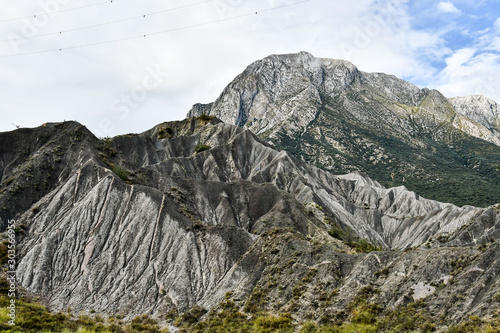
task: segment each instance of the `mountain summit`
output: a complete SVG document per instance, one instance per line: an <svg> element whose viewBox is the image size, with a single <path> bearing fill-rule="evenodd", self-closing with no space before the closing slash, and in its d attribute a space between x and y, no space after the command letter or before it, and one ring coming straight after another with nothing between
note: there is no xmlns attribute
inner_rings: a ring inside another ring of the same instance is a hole
<svg viewBox="0 0 500 333"><path fill-rule="evenodd" d="M262 139L290 152L301 159L337 174L360 170L387 186L403 185L427 197L460 205L469 204L484 206L500 202L500 122L498 105L493 101L481 96L448 99L436 90L423 89L391 75L362 72L348 61L317 58L306 52L296 54L272 55L250 65L227 86L215 102L208 104L195 104L187 116L214 115L225 122L250 129Z"/></svg>

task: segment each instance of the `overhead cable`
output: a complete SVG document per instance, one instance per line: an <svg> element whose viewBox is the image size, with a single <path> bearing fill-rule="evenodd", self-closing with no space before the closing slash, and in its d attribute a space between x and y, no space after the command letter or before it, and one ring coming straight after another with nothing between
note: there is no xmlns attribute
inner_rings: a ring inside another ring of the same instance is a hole
<svg viewBox="0 0 500 333"><path fill-rule="evenodd" d="M116 3L116 0L107 0L108 1L103 1L78 7L71 8L55 11L38 13L27 16L13 18L5 19L0 19L0 23L26 19L33 18L39 16L52 16L52 15L64 12L79 10L81 9L99 5L114 3L112 2L115 1Z"/></svg>
<svg viewBox="0 0 500 333"><path fill-rule="evenodd" d="M65 47L51 49L45 50L21 53L5 55L0 55L0 58L39 54L45 53L58 52L68 50L88 47L107 44L148 37L177 31L184 30L196 27L205 26L222 22L232 20L239 19L245 17L252 16L256 15L260 13L268 12L280 9L287 7L293 6L311 1L312 0L304 0L288 4L274 7L258 11L254 11L244 14L233 16L211 21L175 28L144 34L132 36L110 40L99 42L83 44Z"/></svg>
<svg viewBox="0 0 500 333"><path fill-rule="evenodd" d="M0 43L5 42L10 42L22 40L27 39L31 40L35 38L54 35L62 35L63 33L67 33L92 28L114 24L133 20L142 19L151 16L173 11L181 9L195 6L213 1L214 0L206 0L196 3L190 4L155 12L149 13L127 18L96 24L87 26L70 29L41 34L31 37L23 37L0 40Z"/></svg>

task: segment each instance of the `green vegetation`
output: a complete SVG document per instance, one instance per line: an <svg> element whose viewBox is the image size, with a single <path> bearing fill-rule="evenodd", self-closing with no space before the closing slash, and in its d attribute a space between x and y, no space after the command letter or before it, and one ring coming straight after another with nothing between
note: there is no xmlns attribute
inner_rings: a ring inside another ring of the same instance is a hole
<svg viewBox="0 0 500 333"><path fill-rule="evenodd" d="M199 321L199 319L208 311L202 307L196 306L189 311L183 314L175 320L175 325L178 326L188 326L194 324Z"/></svg>
<svg viewBox="0 0 500 333"><path fill-rule="evenodd" d="M254 327L254 332L259 333L284 332L293 332L292 319L290 314L286 313L285 314L278 316L269 315L257 317L254 322L253 329Z"/></svg>
<svg viewBox="0 0 500 333"><path fill-rule="evenodd" d="M15 325L12 326L7 323L12 319L8 315L9 313L7 307L10 303L10 299L8 296L9 285L6 279L2 278L0 281L0 330L3 332L24 332L29 333L42 332L46 333L55 332L67 332L90 333L98 332L109 333L155 332L160 333L165 333L169 330L160 330L158 323L147 316L136 317L128 324L114 317L104 319L98 315L94 317L83 315L76 316L69 313L50 313L46 307L35 301L22 297L15 299L16 310Z"/></svg>
<svg viewBox="0 0 500 333"><path fill-rule="evenodd" d="M450 275L454 276L458 274L473 261L473 258L464 256L460 256L462 257L449 261L451 262L449 263L451 267Z"/></svg>
<svg viewBox="0 0 500 333"><path fill-rule="evenodd" d="M195 146L195 152L198 153L203 152L203 151L211 149L211 146L200 143Z"/></svg>
<svg viewBox="0 0 500 333"><path fill-rule="evenodd" d="M365 239L361 239L356 237L350 229L345 230L334 224L328 231L329 235L333 237L343 241L349 246L354 249L360 253L366 253L374 251L381 251L382 248L375 246Z"/></svg>
<svg viewBox="0 0 500 333"><path fill-rule="evenodd" d="M400 307L377 320L377 326L381 331L392 332L431 332L435 330L436 326L434 319L431 314L428 313L424 310L425 304L422 300L410 303L406 306Z"/></svg>
<svg viewBox="0 0 500 333"><path fill-rule="evenodd" d="M76 141L81 141L83 139L84 135L81 130L76 130L69 132L69 135L71 139L71 140Z"/></svg>
<svg viewBox="0 0 500 333"><path fill-rule="evenodd" d="M171 127L167 126L166 127L162 127L158 130L157 137L158 140L166 138L168 138L172 137L173 133L174 133Z"/></svg>
<svg viewBox="0 0 500 333"><path fill-rule="evenodd" d="M356 170L360 170L387 187L404 185L409 189L426 198L453 203L459 206L470 205L485 207L500 202L500 157L498 145L469 136L450 127L440 129L441 134L425 133L416 122L412 124L416 132L413 142L407 142L393 133L385 130L376 130L362 126L342 112L345 107L342 100L338 100L326 95L321 95L323 104L317 116L308 127L310 131L291 136L282 131L278 133L278 139L261 136L262 139L272 141L279 150L285 150L299 158L335 174L343 174ZM431 139L435 135L448 136L443 140ZM321 128L323 136L319 138L315 128ZM342 149L331 144L332 140L338 143ZM354 99L360 96L349 96Z"/></svg>
<svg viewBox="0 0 500 333"><path fill-rule="evenodd" d="M105 137L101 138L101 140L105 146L110 147L112 143L112 138L111 138L107 136L108 137Z"/></svg>
<svg viewBox="0 0 500 333"><path fill-rule="evenodd" d="M357 250L357 252L364 253L368 253L374 251L380 251L383 249L380 247L378 247L372 244L368 241L365 239L360 239L353 242L347 244Z"/></svg>
<svg viewBox="0 0 500 333"><path fill-rule="evenodd" d="M119 165L112 165L112 170L118 177L124 181L129 181L130 171L125 168Z"/></svg>
<svg viewBox="0 0 500 333"><path fill-rule="evenodd" d="M349 305L347 309L336 314L323 316L319 323L308 321L304 323L294 323L292 314L286 312L273 315L262 311L252 314L241 313L233 301L227 300L221 303L218 310L212 311L204 317L197 315L198 320L189 320L190 324L182 320L176 321L181 333L222 332L254 333L275 332L324 333L365 333L388 332L392 333L407 332L419 332L424 333L436 331L439 325L438 319L424 309L426 305L423 301L411 302L407 305L399 307L394 310L383 310L378 304L367 301L379 291L370 286L361 289L354 301ZM467 332L498 332L500 328L500 321L488 322L472 316L468 321L459 325L449 327L446 332L450 333Z"/></svg>
<svg viewBox="0 0 500 333"><path fill-rule="evenodd" d="M11 184L15 179L14 177L11 177L7 179L4 181L4 186L7 186Z"/></svg>
<svg viewBox="0 0 500 333"><path fill-rule="evenodd" d="M474 316L471 316L468 321L458 325L452 327L448 329L447 333L474 333L478 332L491 333L500 332L500 324L498 321L494 322L490 322L486 321Z"/></svg>
<svg viewBox="0 0 500 333"><path fill-rule="evenodd" d="M4 265L7 262L8 258L8 246L10 243L9 241L5 240L1 243L0 244L0 265ZM2 281L1 279L0 281Z"/></svg>
<svg viewBox="0 0 500 333"><path fill-rule="evenodd" d="M109 138L110 137L106 137L101 139L102 144L104 145L97 147L101 152L99 154L100 159L106 164L106 166L113 170L115 167L111 160L117 155L117 151L113 148L112 143L113 145L113 139ZM119 166L117 170L119 172L124 170L119 170ZM125 176L124 172L122 175Z"/></svg>
<svg viewBox="0 0 500 333"><path fill-rule="evenodd" d="M199 319L207 312L195 308L194 315L192 310L178 318L174 323L180 328L178 332L193 332L200 333L204 332L213 333L236 332L245 333L260 333L283 332L294 332L294 327L292 324L292 317L288 312L277 316L275 315L260 313L249 316L243 313L239 312L234 302L227 300L220 304L220 311L211 311L203 321Z"/></svg>
<svg viewBox="0 0 500 333"><path fill-rule="evenodd" d="M197 119L205 122L209 122L215 118L214 116L210 116L206 114L204 114L200 115Z"/></svg>
<svg viewBox="0 0 500 333"><path fill-rule="evenodd" d="M252 312L241 312L239 307L230 299L232 295L228 293L225 300L216 309L209 312L205 309L196 306L189 311L177 317L174 322L180 333L227 333L231 332L246 333L296 332L303 333L395 332L432 332L442 325L437 317L427 312L423 301L412 302L393 310L383 309L377 304L370 301L380 291L369 285L361 289L345 310L331 315L325 315L317 322L310 321L298 323L293 320L293 315L287 312L271 314L263 310L263 291L257 288L251 295ZM8 325L9 318L6 306L11 301L7 298L8 282L4 279L0 279L0 330L7 333L22 332L32 333L39 332L49 333L53 332L102 333L124 333L147 332L168 333L167 329L161 329L158 323L146 315L136 317L126 324L122 319L123 315L104 319L100 316L74 315L70 313L50 313L43 305L23 297L16 299L16 325L12 326ZM454 333L483 332L487 333L500 332L500 320L490 322L476 317L472 317L467 321L452 327L443 332ZM302 281L313 279L315 274L311 270ZM173 318L170 314L164 318Z"/></svg>
<svg viewBox="0 0 500 333"><path fill-rule="evenodd" d="M254 313L254 314L259 312L262 306L266 304L265 299L265 294L262 289L256 287L249 296L243 309L246 312L250 313Z"/></svg>

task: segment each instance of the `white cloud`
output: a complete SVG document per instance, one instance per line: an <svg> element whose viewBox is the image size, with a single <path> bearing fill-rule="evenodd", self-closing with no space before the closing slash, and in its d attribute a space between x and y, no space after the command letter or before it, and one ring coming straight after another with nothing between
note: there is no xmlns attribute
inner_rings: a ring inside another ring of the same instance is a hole
<svg viewBox="0 0 500 333"><path fill-rule="evenodd" d="M431 88L436 88L441 91L444 95L450 97L477 94L481 94L500 102L500 80L496 75L500 68L500 39L490 27L479 31L475 31L475 37L474 42L468 47L461 48L456 50L445 58L446 66L434 76L434 79L430 81ZM493 24L497 30L500 24L500 19L497 19Z"/></svg>
<svg viewBox="0 0 500 333"><path fill-rule="evenodd" d="M446 60L447 66L436 76L436 80L433 84L433 87L439 89L446 97L463 96L477 94L484 95L497 101L500 101L500 80L495 74L500 66L500 55L486 52L475 54L473 49L463 49L458 51Z"/></svg>
<svg viewBox="0 0 500 333"><path fill-rule="evenodd" d="M497 33L500 33L500 18L499 18L495 21L494 26L494 27Z"/></svg>
<svg viewBox="0 0 500 333"><path fill-rule="evenodd" d="M495 37L492 42L491 44L491 48L496 51L499 52L500 52L500 37Z"/></svg>
<svg viewBox="0 0 500 333"><path fill-rule="evenodd" d="M438 4L438 9L442 12L446 13L459 14L461 13L461 11L455 7L453 3L449 1L443 1Z"/></svg>
<svg viewBox="0 0 500 333"><path fill-rule="evenodd" d="M457 51L452 55L446 59L446 62L447 66L445 70L446 71L454 72L458 69L465 63L466 63L473 57L475 52L477 52L472 48L465 48Z"/></svg>

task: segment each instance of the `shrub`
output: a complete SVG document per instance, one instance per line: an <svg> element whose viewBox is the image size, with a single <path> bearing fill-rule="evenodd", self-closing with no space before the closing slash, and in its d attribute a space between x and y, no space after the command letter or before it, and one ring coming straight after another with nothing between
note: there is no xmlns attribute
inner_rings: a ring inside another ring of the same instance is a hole
<svg viewBox="0 0 500 333"><path fill-rule="evenodd" d="M435 330L435 326L432 317L424 310L425 304L422 300L410 303L406 306L399 307L378 320L377 326L381 332L390 329L395 332L410 332L408 331L430 332Z"/></svg>
<svg viewBox="0 0 500 333"><path fill-rule="evenodd" d="M6 263L8 259L8 245L11 244L7 241L3 241L0 245L0 265L2 265ZM2 279L1 278L0 282L5 281L6 283L6 280Z"/></svg>
<svg viewBox="0 0 500 333"><path fill-rule="evenodd" d="M173 132L172 128L168 127L163 127L159 129L157 136L157 139L162 139L167 138L172 136Z"/></svg>
<svg viewBox="0 0 500 333"><path fill-rule="evenodd" d="M316 324L313 322L306 322L301 328L299 331L299 333L313 333L318 332L318 328Z"/></svg>
<svg viewBox="0 0 500 333"><path fill-rule="evenodd" d="M194 306L191 310L183 314L179 317L176 319L174 324L177 326L186 325L190 325L194 324L199 321L199 320L207 311L207 310L199 306Z"/></svg>
<svg viewBox="0 0 500 333"><path fill-rule="evenodd" d="M112 142L112 139L108 136L101 138L101 140L106 146L110 146Z"/></svg>
<svg viewBox="0 0 500 333"><path fill-rule="evenodd" d="M291 323L291 317L288 313L277 317L270 315L266 316L262 316L255 319L254 326L254 332L259 333L284 332L289 332L287 331L293 332L293 327Z"/></svg>
<svg viewBox="0 0 500 333"><path fill-rule="evenodd" d="M333 226L333 227L328 230L329 235L335 238L340 240L344 240L345 236L346 236L346 232L338 226L336 225Z"/></svg>
<svg viewBox="0 0 500 333"><path fill-rule="evenodd" d="M259 287L255 287L251 294L248 298L243 309L243 311L250 313L258 313L261 309L266 304L264 292Z"/></svg>
<svg viewBox="0 0 500 333"><path fill-rule="evenodd" d="M210 116L206 114L203 114L201 115L196 119L201 120L207 122L212 120L213 118L214 120L214 116Z"/></svg>
<svg viewBox="0 0 500 333"><path fill-rule="evenodd" d="M124 181L129 181L129 171L125 168L118 165L112 165L112 170L118 177Z"/></svg>
<svg viewBox="0 0 500 333"><path fill-rule="evenodd" d="M364 253L366 253L374 251L379 251L382 249L379 247L377 247L366 240L364 239L360 239L360 240L352 242L349 245L354 248L359 252Z"/></svg>
<svg viewBox="0 0 500 333"><path fill-rule="evenodd" d="M352 310L352 322L362 324L372 324L376 323L378 316L382 310L382 309L379 305L372 303L368 304L362 304Z"/></svg>
<svg viewBox="0 0 500 333"><path fill-rule="evenodd" d="M6 179L4 183L5 186L7 186L11 184L15 179L14 177L9 177L11 178Z"/></svg>
<svg viewBox="0 0 500 333"><path fill-rule="evenodd" d="M199 143L195 147L195 152L198 153L199 153L203 151L211 149L211 146Z"/></svg>
<svg viewBox="0 0 500 333"><path fill-rule="evenodd" d="M146 315L142 315L144 316L139 316L134 318L131 323L130 326L134 331L143 332L158 332L160 331L156 321L152 319L148 316Z"/></svg>
<svg viewBox="0 0 500 333"><path fill-rule="evenodd" d="M333 237L343 241L349 246L357 251L357 252L366 253L373 251L379 251L383 249L372 244L368 240L355 237L350 229L345 230L340 227L334 224L328 231L329 235Z"/></svg>

